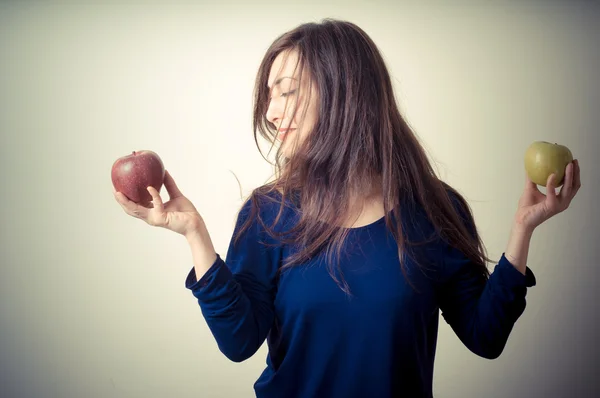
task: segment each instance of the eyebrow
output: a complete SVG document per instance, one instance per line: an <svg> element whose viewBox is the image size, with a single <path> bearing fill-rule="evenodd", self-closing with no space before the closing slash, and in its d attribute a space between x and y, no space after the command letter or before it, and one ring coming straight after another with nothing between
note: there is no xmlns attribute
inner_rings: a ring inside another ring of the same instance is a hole
<svg viewBox="0 0 600 398"><path fill-rule="evenodd" d="M286 76L279 78L274 82L273 86L276 86L280 84L282 80L288 78L293 80L297 80L296 78L287 76ZM267 85L268 88L271 88L271 86Z"/></svg>

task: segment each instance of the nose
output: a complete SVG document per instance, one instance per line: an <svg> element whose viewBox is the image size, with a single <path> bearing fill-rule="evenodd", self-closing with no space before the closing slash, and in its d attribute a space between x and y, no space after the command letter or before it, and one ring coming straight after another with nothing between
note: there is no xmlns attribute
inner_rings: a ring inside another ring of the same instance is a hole
<svg viewBox="0 0 600 398"><path fill-rule="evenodd" d="M266 116L267 120L277 126L280 121L282 117L283 110L281 108L281 104L279 104L279 101L269 100L269 104L267 109Z"/></svg>
<svg viewBox="0 0 600 398"><path fill-rule="evenodd" d="M277 116L276 116L272 102L270 102L267 109L266 116L267 120L271 123L276 125L278 120L281 118Z"/></svg>

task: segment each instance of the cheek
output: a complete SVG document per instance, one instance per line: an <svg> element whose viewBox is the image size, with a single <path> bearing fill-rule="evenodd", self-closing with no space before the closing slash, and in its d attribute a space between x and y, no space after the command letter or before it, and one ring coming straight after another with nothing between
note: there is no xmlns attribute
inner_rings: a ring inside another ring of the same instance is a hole
<svg viewBox="0 0 600 398"><path fill-rule="evenodd" d="M312 120L311 112L313 112L309 106L306 110L305 100L305 96L300 96L297 100L291 107L289 115L294 115L293 121L297 123L304 118L305 121Z"/></svg>
<svg viewBox="0 0 600 398"><path fill-rule="evenodd" d="M300 116L301 111L297 104L298 104L298 102L294 100L295 101L290 100L290 102L288 105L288 116L293 116L294 121L295 120L299 119L301 115Z"/></svg>

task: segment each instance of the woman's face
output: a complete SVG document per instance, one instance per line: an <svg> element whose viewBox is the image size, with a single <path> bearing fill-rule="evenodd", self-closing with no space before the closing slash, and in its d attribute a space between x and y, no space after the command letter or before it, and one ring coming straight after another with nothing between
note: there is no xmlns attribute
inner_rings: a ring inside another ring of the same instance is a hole
<svg viewBox="0 0 600 398"><path fill-rule="evenodd" d="M269 104L266 115L267 120L273 124L278 131L277 140L281 142L283 155L289 158L295 145L299 145L305 138L316 123L318 112L316 91L313 85L309 87L308 76L305 68L300 82L297 51L293 50L280 53L276 58L271 68L267 84L271 91Z"/></svg>

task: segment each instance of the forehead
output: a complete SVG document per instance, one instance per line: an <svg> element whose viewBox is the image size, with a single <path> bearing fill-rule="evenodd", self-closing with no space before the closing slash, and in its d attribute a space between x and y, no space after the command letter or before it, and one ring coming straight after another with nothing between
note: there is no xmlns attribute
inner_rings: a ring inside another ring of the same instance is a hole
<svg viewBox="0 0 600 398"><path fill-rule="evenodd" d="M291 51L287 50L289 51L284 51L279 54L274 61L271 67L267 83L269 87L272 87L275 82L280 78L291 77L296 77L297 73L298 55L296 51Z"/></svg>

